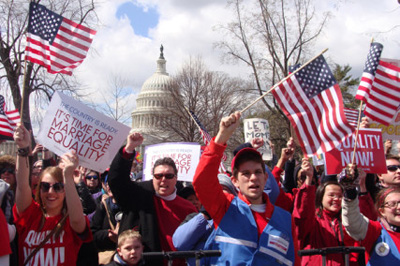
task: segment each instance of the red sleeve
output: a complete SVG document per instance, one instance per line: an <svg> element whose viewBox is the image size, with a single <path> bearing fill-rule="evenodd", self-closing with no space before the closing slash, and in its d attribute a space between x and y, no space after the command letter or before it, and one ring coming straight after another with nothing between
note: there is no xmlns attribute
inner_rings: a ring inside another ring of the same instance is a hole
<svg viewBox="0 0 400 266"><path fill-rule="evenodd" d="M375 221L376 221L378 217L376 209L374 205L374 203L369 193L368 193L365 195L359 196L359 204L360 212L369 219Z"/></svg>
<svg viewBox="0 0 400 266"><path fill-rule="evenodd" d="M126 152L125 147L122 149L122 157L127 160L130 160L134 155L135 157L136 151L132 152L134 153L130 153Z"/></svg>
<svg viewBox="0 0 400 266"><path fill-rule="evenodd" d="M302 243L311 232L313 229L316 222L315 213L315 198L316 186L308 186L304 183L299 190L295 197L294 204L293 217L296 228L296 233L301 244L300 248L302 248L304 243Z"/></svg>
<svg viewBox="0 0 400 266"><path fill-rule="evenodd" d="M1 208L0 209L0 243L2 243L0 249L0 257L6 255L11 254L10 242L7 222L3 212Z"/></svg>
<svg viewBox="0 0 400 266"><path fill-rule="evenodd" d="M223 153L227 145L221 145L217 144L212 140L203 153L201 157L194 176L193 182L193 186L197 195L197 196L201 203L210 215L214 221L214 224L218 225L228 209L234 196L230 194L223 193L222 187L219 183L217 175Z"/></svg>
<svg viewBox="0 0 400 266"><path fill-rule="evenodd" d="M298 251L300 250L299 245L298 237L297 236L296 227L295 225L293 215L292 218L292 234L294 246L295 256L295 266L300 266L301 264L301 259L298 255Z"/></svg>
<svg viewBox="0 0 400 266"><path fill-rule="evenodd" d="M286 193L282 188L281 184L280 179L281 174L284 170L276 166L272 169L272 173L279 187L279 194L275 202L275 205L291 213L292 213L293 207L294 196L290 193Z"/></svg>
<svg viewBox="0 0 400 266"><path fill-rule="evenodd" d="M280 177L282 173L285 170L283 169L282 169L276 166L275 165L272 171L273 176L274 176L276 181L279 186L281 185L281 179Z"/></svg>
<svg viewBox="0 0 400 266"><path fill-rule="evenodd" d="M370 256L373 251L374 250L372 250L374 246L376 241L381 233L382 227L382 225L377 221L373 221L369 220L367 233L364 239L364 240L361 241L361 245L365 247L366 253L365 251L366 257L366 261L368 261Z"/></svg>

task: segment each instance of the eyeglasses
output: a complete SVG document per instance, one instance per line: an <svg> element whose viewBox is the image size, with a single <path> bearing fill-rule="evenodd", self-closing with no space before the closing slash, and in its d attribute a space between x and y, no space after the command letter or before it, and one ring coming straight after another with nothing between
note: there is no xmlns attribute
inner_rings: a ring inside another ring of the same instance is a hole
<svg viewBox="0 0 400 266"><path fill-rule="evenodd" d="M153 174L154 178L156 178L158 180L163 178L164 176L167 179L173 179L175 176L175 174L169 173L164 174L160 173L161 174Z"/></svg>
<svg viewBox="0 0 400 266"><path fill-rule="evenodd" d="M91 176L86 176L86 179L91 180L93 179L96 180L98 179L98 176L97 175L93 175Z"/></svg>
<svg viewBox="0 0 400 266"><path fill-rule="evenodd" d="M400 201L388 201L390 202L386 202L384 205L384 207L387 207L392 209L397 208L400 203Z"/></svg>
<svg viewBox="0 0 400 266"><path fill-rule="evenodd" d="M388 165L387 168L388 171L393 172L398 171L396 170L400 169L400 165Z"/></svg>
<svg viewBox="0 0 400 266"><path fill-rule="evenodd" d="M327 195L329 198L334 199L338 199L340 200L344 197L342 195Z"/></svg>
<svg viewBox="0 0 400 266"><path fill-rule="evenodd" d="M11 168L6 168L2 169L0 173L2 174L7 172L11 174L14 174L15 173L15 169Z"/></svg>
<svg viewBox="0 0 400 266"><path fill-rule="evenodd" d="M40 185L41 192L45 193L49 191L52 186L53 190L57 193L60 193L64 191L64 183L59 182L57 183L51 184L47 182L41 182Z"/></svg>

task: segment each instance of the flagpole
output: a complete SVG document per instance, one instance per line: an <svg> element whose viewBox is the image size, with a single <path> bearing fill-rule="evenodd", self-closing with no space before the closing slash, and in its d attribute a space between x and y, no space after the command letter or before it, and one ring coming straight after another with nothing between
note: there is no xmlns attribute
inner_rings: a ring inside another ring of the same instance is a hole
<svg viewBox="0 0 400 266"><path fill-rule="evenodd" d="M26 82L26 78L27 66L27 62L25 59L24 72L23 85L22 90L22 94L20 110L21 123L24 124L24 115L23 117L25 105L24 103L24 99L26 98L26 88L25 90Z"/></svg>
<svg viewBox="0 0 400 266"><path fill-rule="evenodd" d="M356 133L354 141L354 146L352 160L352 164L354 164L355 160L356 149L357 147L357 142L359 130L360 125L361 115L363 102L361 99L359 109L358 120L357 124ZM374 41L374 38L371 39L371 45Z"/></svg>
<svg viewBox="0 0 400 266"><path fill-rule="evenodd" d="M319 54L308 61L303 65L287 76L278 83L276 84L266 92L259 97L252 103L240 111L241 114L251 107L256 103L263 98L269 93L289 78L305 67L317 58L328 50L328 48L326 48Z"/></svg>
<svg viewBox="0 0 400 266"><path fill-rule="evenodd" d="M354 164L355 160L356 149L357 147L357 142L359 130L361 118L361 114L362 110L363 101L360 101L359 111L358 118L357 126L356 131L354 142L354 146L352 160L352 164Z"/></svg>

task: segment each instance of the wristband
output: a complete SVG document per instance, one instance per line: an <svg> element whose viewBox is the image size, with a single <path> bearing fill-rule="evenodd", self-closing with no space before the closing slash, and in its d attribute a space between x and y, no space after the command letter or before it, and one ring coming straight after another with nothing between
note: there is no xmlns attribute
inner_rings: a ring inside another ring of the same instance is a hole
<svg viewBox="0 0 400 266"><path fill-rule="evenodd" d="M28 157L30 153L30 150L29 145L28 147L22 148L18 148L17 151L17 155L23 157Z"/></svg>
<svg viewBox="0 0 400 266"><path fill-rule="evenodd" d="M359 196L363 196L368 194L368 192L359 192Z"/></svg>

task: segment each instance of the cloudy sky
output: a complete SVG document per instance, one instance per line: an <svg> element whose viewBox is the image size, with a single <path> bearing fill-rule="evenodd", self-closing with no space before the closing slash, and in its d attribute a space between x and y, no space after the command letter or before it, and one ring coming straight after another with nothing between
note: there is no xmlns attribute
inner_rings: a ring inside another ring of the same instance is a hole
<svg viewBox="0 0 400 266"><path fill-rule="evenodd" d="M201 56L208 67L212 70L224 71L236 76L246 77L249 70L240 65L229 65L221 63L222 51L213 48L214 44L223 38L221 33L212 29L217 25L225 24L231 20L232 15L226 4L226 0L118 0L108 1L102 0L98 13L101 25L96 28L97 32L88 56L82 65L75 70L75 74L88 90L92 92L91 97L95 102L101 94L93 92L105 92L110 86L109 80L114 76L122 76L126 81L126 87L132 95L129 99L134 109L135 99L144 81L154 73L161 43L164 47L164 54L167 61L167 71L172 75L178 71L183 62L191 56ZM315 44L315 55L325 48L330 48L324 55L332 61L341 65L348 64L353 68L352 76L360 76L363 68L371 39L381 42L384 46L382 57L400 59L400 20L400 6L397 0L338 0L334 1L316 1L316 10L328 10L332 12L332 16L327 26Z"/></svg>

